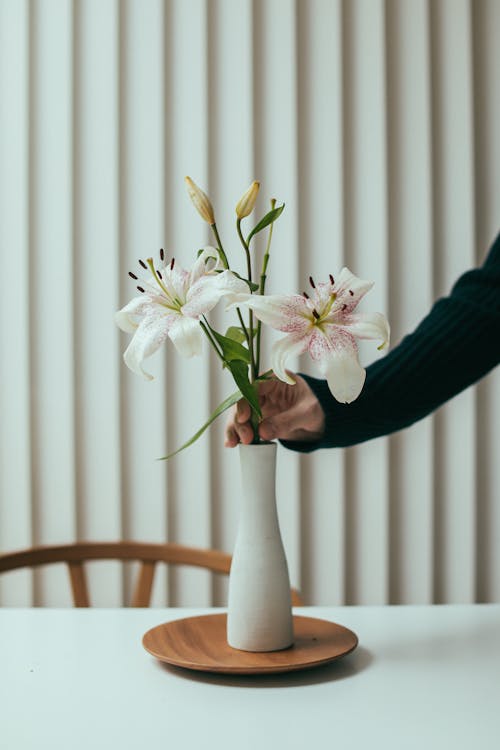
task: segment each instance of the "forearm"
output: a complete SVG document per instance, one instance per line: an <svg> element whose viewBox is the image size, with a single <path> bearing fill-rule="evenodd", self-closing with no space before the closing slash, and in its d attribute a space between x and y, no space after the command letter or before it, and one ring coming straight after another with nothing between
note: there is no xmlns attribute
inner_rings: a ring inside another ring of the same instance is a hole
<svg viewBox="0 0 500 750"><path fill-rule="evenodd" d="M450 296L437 301L430 312L414 332L406 337L390 353L367 368L367 376L363 391L356 401L350 404L340 404L332 396L325 381L304 376L319 400L325 414L325 429L323 437L318 441L310 443L285 442L286 447L305 452L327 447L346 447L403 429L426 416L448 400L481 378L500 362L500 239L497 239L484 266L463 275L454 287Z"/></svg>

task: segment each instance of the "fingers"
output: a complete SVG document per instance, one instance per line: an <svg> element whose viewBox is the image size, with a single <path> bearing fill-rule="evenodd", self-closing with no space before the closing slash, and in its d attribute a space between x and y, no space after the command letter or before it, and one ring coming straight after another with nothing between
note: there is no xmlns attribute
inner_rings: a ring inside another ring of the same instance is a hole
<svg viewBox="0 0 500 750"><path fill-rule="evenodd" d="M248 444L252 443L254 435L252 425L248 422L242 425L237 424L236 431L239 438L239 442L244 444Z"/></svg>
<svg viewBox="0 0 500 750"><path fill-rule="evenodd" d="M237 403L236 408L236 413L235 417L237 421L242 424L249 421L251 417L251 408L248 402L244 399L240 399Z"/></svg>
<svg viewBox="0 0 500 750"><path fill-rule="evenodd" d="M236 412L234 420L233 428L237 435L240 443L247 444L253 442L253 429L250 422L251 416L251 408L247 401L242 399L236 404Z"/></svg>
<svg viewBox="0 0 500 750"><path fill-rule="evenodd" d="M275 413L282 411L290 406L295 394L296 388L285 383L275 378L264 381L258 383L258 391L259 401L263 416L270 416ZM248 402L244 399L240 399L237 404L236 413L236 419L241 424L248 422L251 418L251 408Z"/></svg>
<svg viewBox="0 0 500 750"><path fill-rule="evenodd" d="M250 422L251 411L249 406L245 401L241 400L236 406L232 408L226 423L225 438L224 446L229 447L235 447L238 443L249 444L253 441L253 429Z"/></svg>
<svg viewBox="0 0 500 750"><path fill-rule="evenodd" d="M237 446L239 442L239 437L237 433L230 424L226 425L225 434L224 446L229 448L233 448Z"/></svg>
<svg viewBox="0 0 500 750"><path fill-rule="evenodd" d="M296 408L283 413L278 413L261 421L259 428L259 434L263 440L272 440L276 438L285 439L289 438L291 434L303 428L302 409Z"/></svg>
<svg viewBox="0 0 500 750"><path fill-rule="evenodd" d="M229 448L236 447L239 443L246 444L250 444L253 439L253 433L252 428L244 425L235 429L234 426L227 426L226 429L224 446Z"/></svg>
<svg viewBox="0 0 500 750"><path fill-rule="evenodd" d="M260 436L265 440L271 440L276 438L286 440L310 440L317 439L322 435L324 428L324 413L314 394L307 394L290 408L262 420L259 429Z"/></svg>
<svg viewBox="0 0 500 750"><path fill-rule="evenodd" d="M305 381L299 376L295 376L297 382L293 387L275 379L265 381L259 384L259 397L263 418L259 426L259 435L264 440L282 439L287 440L314 440L320 437L324 428L324 413L317 399ZM251 423L251 408L246 400L242 399L231 410L226 426L225 445L234 448L238 443L249 444L253 441L253 429Z"/></svg>

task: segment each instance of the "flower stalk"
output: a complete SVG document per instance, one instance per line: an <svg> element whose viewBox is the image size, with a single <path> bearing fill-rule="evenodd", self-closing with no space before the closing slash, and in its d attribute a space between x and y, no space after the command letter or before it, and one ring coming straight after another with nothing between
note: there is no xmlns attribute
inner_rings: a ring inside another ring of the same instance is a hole
<svg viewBox="0 0 500 750"><path fill-rule="evenodd" d="M207 322L205 316L203 316L203 320L200 320L200 325L212 347L221 361L224 362L224 357L213 337L210 332L210 327Z"/></svg>
<svg viewBox="0 0 500 750"><path fill-rule="evenodd" d="M251 382L254 382L258 376L258 369L255 356L254 345L254 327L253 314L252 310L249 310L249 321L248 325L249 333L249 339L248 343L251 359ZM252 283L252 265L249 245L243 236L241 229L241 218L238 216L236 224L238 236L245 252L246 257L248 281Z"/></svg>
<svg viewBox="0 0 500 750"><path fill-rule="evenodd" d="M270 223L265 253L263 259L262 268L260 277L259 294L264 295L267 276L266 273L270 255L270 249L272 238L274 223L274 221ZM260 368L261 333L262 322L258 320L257 328L256 355L256 362L257 372ZM276 204L276 199L274 198L270 200L271 207L271 211L274 211Z"/></svg>
<svg viewBox="0 0 500 750"><path fill-rule="evenodd" d="M216 240L217 244L217 248L220 254L222 262L225 268L229 270L229 263L227 257L223 248L222 244L217 227L215 222L210 225Z"/></svg>

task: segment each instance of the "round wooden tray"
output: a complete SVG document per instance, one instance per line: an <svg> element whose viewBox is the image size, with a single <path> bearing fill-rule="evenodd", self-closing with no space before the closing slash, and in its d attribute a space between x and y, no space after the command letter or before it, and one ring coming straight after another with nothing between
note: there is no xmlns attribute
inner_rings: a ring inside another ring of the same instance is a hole
<svg viewBox="0 0 500 750"><path fill-rule="evenodd" d="M159 625L146 632L142 642L145 649L156 658L173 665L199 671L240 674L259 674L295 671L323 665L335 660L353 651L359 642L356 634L341 625L325 620L300 616L293 616L294 634L294 644L290 648L280 651L254 653L234 649L227 644L226 635L227 614L220 613L175 620Z"/></svg>

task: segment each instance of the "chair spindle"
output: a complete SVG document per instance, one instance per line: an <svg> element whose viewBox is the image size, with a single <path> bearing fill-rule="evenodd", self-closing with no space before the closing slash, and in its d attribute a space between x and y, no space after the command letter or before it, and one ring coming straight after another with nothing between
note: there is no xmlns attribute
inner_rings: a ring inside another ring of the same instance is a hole
<svg viewBox="0 0 500 750"><path fill-rule="evenodd" d="M155 561L146 561L142 560L141 566L132 601L132 607L148 607L150 603L151 595L156 563Z"/></svg>
<svg viewBox="0 0 500 750"><path fill-rule="evenodd" d="M81 561L68 561L67 563L69 571L73 598L74 606L77 607L90 607L90 602L87 585L85 570Z"/></svg>

